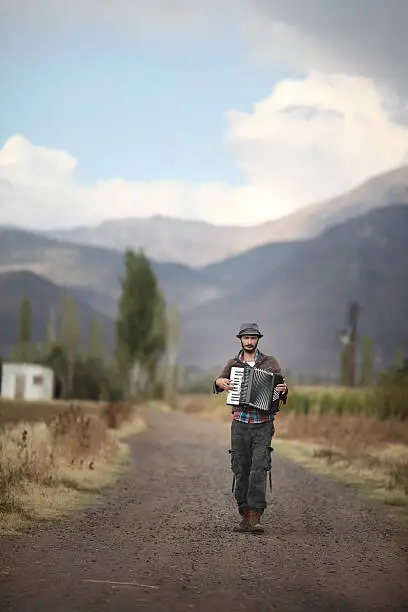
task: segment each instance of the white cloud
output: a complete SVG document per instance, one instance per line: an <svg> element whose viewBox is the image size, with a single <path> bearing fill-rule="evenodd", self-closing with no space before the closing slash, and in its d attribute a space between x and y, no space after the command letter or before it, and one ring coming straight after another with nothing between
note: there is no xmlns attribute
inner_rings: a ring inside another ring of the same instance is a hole
<svg viewBox="0 0 408 612"><path fill-rule="evenodd" d="M229 143L246 175L248 183L239 187L214 182L193 187L183 183L155 182L127 182L119 178L101 181L87 189L77 183L75 173L77 161L66 152L33 145L22 136L14 136L7 141L0 153L0 222L23 224L30 227L51 227L95 223L107 218L161 214L179 217L204 219L219 224L243 224L259 222L284 215L306 204L340 193L372 175L399 165L408 153L408 127L393 122L389 114L390 99L368 79L339 74L330 76L314 73L305 79L281 81L269 97L255 105L252 113L229 111Z"/></svg>
<svg viewBox="0 0 408 612"><path fill-rule="evenodd" d="M393 122L388 116L389 97L376 88L373 82L368 79L343 75L323 75L314 72L304 80L289 79L280 82L270 97L256 105L253 114L230 112L230 137L238 153L239 162L250 182L276 192L278 200L285 203L286 210L314 200L323 199L347 189L365 178L401 164L408 149L408 128Z"/></svg>

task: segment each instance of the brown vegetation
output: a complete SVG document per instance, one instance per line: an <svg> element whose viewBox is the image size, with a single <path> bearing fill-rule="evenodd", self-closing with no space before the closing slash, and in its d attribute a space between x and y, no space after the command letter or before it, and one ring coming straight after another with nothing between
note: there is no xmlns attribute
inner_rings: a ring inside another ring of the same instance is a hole
<svg viewBox="0 0 408 612"><path fill-rule="evenodd" d="M72 402L62 400L42 401L6 400L0 398L0 428L6 424L17 423L22 421L26 421L32 423L40 421L49 423L58 414L72 405ZM80 401L82 412L89 414L94 414L106 405L103 403Z"/></svg>
<svg viewBox="0 0 408 612"><path fill-rule="evenodd" d="M376 417L332 414L310 414L306 415L291 413L282 413L277 419L277 437L284 440L295 440L311 445L312 457L323 459L330 465L341 464L345 467L353 466L362 470L369 471L375 477L379 477L389 489L398 489L408 496L408 421L402 421L393 419L381 420Z"/></svg>
<svg viewBox="0 0 408 612"><path fill-rule="evenodd" d="M0 433L0 516L3 527L15 522L15 518L32 518L44 515L44 509L67 510L73 500L68 500L70 491L76 499L79 493L89 493L98 489L105 481L123 453L124 447L118 437L117 431L125 424L135 421L137 430L141 430L142 422L138 417L133 406L126 404L112 404L100 405L97 409L73 404L56 413L55 405L53 418L34 422L22 421L4 424ZM26 413L31 408L28 404L25 408Z"/></svg>

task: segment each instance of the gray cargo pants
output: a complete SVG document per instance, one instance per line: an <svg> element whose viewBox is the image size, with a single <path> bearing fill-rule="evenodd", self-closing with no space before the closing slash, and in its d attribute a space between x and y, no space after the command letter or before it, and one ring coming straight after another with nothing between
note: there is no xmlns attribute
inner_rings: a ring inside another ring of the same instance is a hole
<svg viewBox="0 0 408 612"><path fill-rule="evenodd" d="M243 514L245 510L256 509L262 513L267 506L266 497L267 474L271 467L271 441L275 431L273 422L254 424L248 424L233 419L231 426L231 468L235 478L235 496L240 514Z"/></svg>

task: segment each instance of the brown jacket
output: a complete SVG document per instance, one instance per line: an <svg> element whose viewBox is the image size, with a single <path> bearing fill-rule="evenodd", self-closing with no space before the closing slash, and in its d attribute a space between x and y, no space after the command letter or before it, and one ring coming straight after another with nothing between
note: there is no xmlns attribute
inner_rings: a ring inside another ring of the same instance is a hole
<svg viewBox="0 0 408 612"><path fill-rule="evenodd" d="M272 373L283 374L278 360L273 356L266 355L260 351L255 366ZM235 366L242 366L244 362L240 360L240 355L239 353L228 361L224 367L219 377L222 378L230 378L231 368ZM287 390L285 394L281 394L281 400L285 405L288 392ZM214 393L222 392L222 389L216 385L214 380Z"/></svg>

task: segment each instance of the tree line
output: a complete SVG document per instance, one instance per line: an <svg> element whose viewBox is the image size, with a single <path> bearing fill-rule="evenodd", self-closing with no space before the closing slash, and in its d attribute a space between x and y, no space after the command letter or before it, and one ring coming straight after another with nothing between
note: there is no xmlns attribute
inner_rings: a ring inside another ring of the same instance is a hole
<svg viewBox="0 0 408 612"><path fill-rule="evenodd" d="M180 326L177 308L168 305L150 264L143 251L135 252L128 248L124 256L124 276L121 283L121 290L116 321L114 354L108 350L102 324L96 319L89 330L87 343L83 342L78 309L74 296L67 291L62 299L59 316L52 310L43 343L34 343L32 339L33 314L29 298L23 299L20 309L18 341L11 354L11 359L17 362L36 363L50 367L54 372L57 383L56 395L65 399L69 398L114 401L142 398L165 398L170 405L176 402L180 376L178 357L180 342Z"/></svg>

